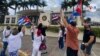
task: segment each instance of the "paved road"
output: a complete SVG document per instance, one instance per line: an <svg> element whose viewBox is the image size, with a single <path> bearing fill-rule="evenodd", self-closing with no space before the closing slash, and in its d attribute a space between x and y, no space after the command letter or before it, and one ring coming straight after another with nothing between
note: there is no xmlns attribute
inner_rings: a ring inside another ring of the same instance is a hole
<svg viewBox="0 0 100 56"><path fill-rule="evenodd" d="M41 56L66 56L66 52L65 54L66 49L65 48L62 50L59 49L58 46L57 38L52 37L48 37L47 39L47 43L48 49L47 48L48 53L44 55ZM26 36L23 38L23 42L22 49L23 50L31 54L32 50L32 44L31 37L30 36ZM100 48L100 43L98 43L93 46L92 56L100 56L100 54L99 51L100 53L100 49L99 46ZM79 51L79 56L83 56L83 55L81 51Z"/></svg>
<svg viewBox="0 0 100 56"><path fill-rule="evenodd" d="M46 54L41 55L44 56L66 56L66 51L65 53L66 49L65 48L62 50L59 49L58 46L57 38L52 37L48 37L47 39L47 43L48 49L47 48L48 53ZM27 54L31 54L29 55L31 56L32 48L32 43L31 36L24 36L24 38L22 38L22 46L21 50L24 50L22 51L29 53ZM92 56L100 56L100 43L96 43L93 48ZM79 56L83 56L82 52L80 50L79 52ZM1 33L0 35L1 37Z"/></svg>

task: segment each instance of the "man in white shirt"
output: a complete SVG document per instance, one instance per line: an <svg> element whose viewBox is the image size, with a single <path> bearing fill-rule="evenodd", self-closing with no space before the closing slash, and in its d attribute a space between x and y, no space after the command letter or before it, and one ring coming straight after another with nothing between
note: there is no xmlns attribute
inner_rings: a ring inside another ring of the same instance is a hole
<svg viewBox="0 0 100 56"><path fill-rule="evenodd" d="M11 33L10 26L7 26L5 30L4 28L3 35L3 50L2 50L0 55L3 56L5 56L6 48L7 50L8 42L7 41L10 34Z"/></svg>
<svg viewBox="0 0 100 56"><path fill-rule="evenodd" d="M9 45L8 43L8 48L9 56L18 56L18 51L21 47L21 42L22 44L21 39L23 36L23 31L19 32L18 31L16 28L14 28L11 35L9 36L8 41Z"/></svg>

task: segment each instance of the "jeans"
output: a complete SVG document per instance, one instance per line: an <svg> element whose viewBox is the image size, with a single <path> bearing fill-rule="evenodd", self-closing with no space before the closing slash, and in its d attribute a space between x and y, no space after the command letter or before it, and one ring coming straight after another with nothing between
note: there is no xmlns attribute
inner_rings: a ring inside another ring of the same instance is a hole
<svg viewBox="0 0 100 56"><path fill-rule="evenodd" d="M34 39L34 32L31 32L31 35L33 41Z"/></svg>
<svg viewBox="0 0 100 56"><path fill-rule="evenodd" d="M9 52L9 56L19 56L18 53L18 49L17 51L11 52Z"/></svg>
<svg viewBox="0 0 100 56"><path fill-rule="evenodd" d="M88 44L90 45L86 47L86 54L90 55L91 53L91 51L93 44Z"/></svg>
<svg viewBox="0 0 100 56"><path fill-rule="evenodd" d="M59 44L59 48L61 49L64 48L64 44L63 37L60 37L59 42L58 40Z"/></svg>
<svg viewBox="0 0 100 56"><path fill-rule="evenodd" d="M3 42L3 50L1 52L0 56L5 56L5 53L7 49L8 43L9 42Z"/></svg>
<svg viewBox="0 0 100 56"><path fill-rule="evenodd" d="M73 50L72 48L68 47L67 48L67 56L78 56L78 50Z"/></svg>

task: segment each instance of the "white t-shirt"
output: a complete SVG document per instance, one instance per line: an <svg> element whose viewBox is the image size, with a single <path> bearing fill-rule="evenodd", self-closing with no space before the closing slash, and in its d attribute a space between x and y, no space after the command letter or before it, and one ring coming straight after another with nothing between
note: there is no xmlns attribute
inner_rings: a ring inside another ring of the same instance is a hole
<svg viewBox="0 0 100 56"><path fill-rule="evenodd" d="M21 41L21 37L23 37L23 33L21 32L16 35L13 35L11 34L8 39L8 52L12 52L20 49L21 47L21 43L22 43Z"/></svg>
<svg viewBox="0 0 100 56"><path fill-rule="evenodd" d="M44 36L43 35L39 36L38 37L36 33L34 36L33 45L33 47L35 50L39 50L39 48L42 42L41 42L44 38Z"/></svg>
<svg viewBox="0 0 100 56"><path fill-rule="evenodd" d="M3 41L6 42L7 42L8 37L7 39L5 36L9 36L11 34L11 30L4 29L3 34Z"/></svg>
<svg viewBox="0 0 100 56"><path fill-rule="evenodd" d="M59 30L58 38L59 36L58 41L60 37L64 37L62 35L62 30ZM65 27L65 31L64 34L68 33L67 32L67 29Z"/></svg>

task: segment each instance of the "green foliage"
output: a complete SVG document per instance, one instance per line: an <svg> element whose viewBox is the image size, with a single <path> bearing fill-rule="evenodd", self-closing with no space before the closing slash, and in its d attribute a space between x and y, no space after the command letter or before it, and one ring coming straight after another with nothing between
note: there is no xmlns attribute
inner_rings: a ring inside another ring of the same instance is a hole
<svg viewBox="0 0 100 56"><path fill-rule="evenodd" d="M57 26L52 26L48 27L47 31L50 31L55 33L59 32L59 27Z"/></svg>
<svg viewBox="0 0 100 56"><path fill-rule="evenodd" d="M50 32L58 33L59 31L59 26L52 26L48 27L47 31L52 31ZM98 27L96 28L92 28L92 29L94 32L97 38L98 36L100 39L100 28ZM83 32L84 30L84 28L82 27L78 29L81 31L79 32Z"/></svg>
<svg viewBox="0 0 100 56"><path fill-rule="evenodd" d="M98 27L96 28L92 28L93 32L95 33L96 37L99 37L100 39L100 28ZM82 33L84 30L84 28L79 28Z"/></svg>
<svg viewBox="0 0 100 56"><path fill-rule="evenodd" d="M88 0L76 0L78 1L74 0L64 0L61 5L61 6L62 9L66 9L66 11L69 6L70 8L76 5L82 1L82 4L86 6L90 5L89 4Z"/></svg>
<svg viewBox="0 0 100 56"><path fill-rule="evenodd" d="M0 26L8 26L6 25L13 26L19 26L15 24L0 24Z"/></svg>
<svg viewBox="0 0 100 56"><path fill-rule="evenodd" d="M94 32L97 38L98 36L100 39L100 28L99 27L97 28L92 28L92 29Z"/></svg>

